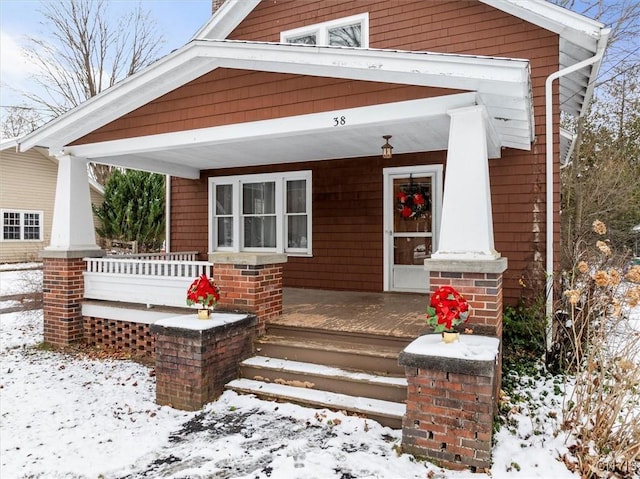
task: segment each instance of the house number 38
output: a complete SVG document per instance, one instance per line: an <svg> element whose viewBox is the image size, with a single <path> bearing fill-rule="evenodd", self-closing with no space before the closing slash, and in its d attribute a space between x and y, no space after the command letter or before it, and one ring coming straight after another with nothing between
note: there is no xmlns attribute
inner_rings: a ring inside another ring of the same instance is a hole
<svg viewBox="0 0 640 479"><path fill-rule="evenodd" d="M334 117L333 120L334 123L333 126L342 126L346 124L346 118L345 116L341 116L339 117Z"/></svg>

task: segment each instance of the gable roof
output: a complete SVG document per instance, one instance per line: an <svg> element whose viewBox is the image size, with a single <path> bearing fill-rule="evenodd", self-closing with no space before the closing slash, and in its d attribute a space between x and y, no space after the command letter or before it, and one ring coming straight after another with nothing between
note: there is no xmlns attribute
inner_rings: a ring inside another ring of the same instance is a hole
<svg viewBox="0 0 640 479"><path fill-rule="evenodd" d="M560 69L568 67L595 55L598 50L606 47L607 35L603 35L603 24L544 0L480 0L481 2L560 35ZM599 62L560 79L561 110L576 116L582 116L586 110L591 98L596 76L600 66ZM260 2L260 0L227 0L222 6L196 34L193 39L225 39Z"/></svg>
<svg viewBox="0 0 640 479"><path fill-rule="evenodd" d="M533 136L531 88L529 74L529 64L526 60L440 53L399 51L222 40L194 40L147 68L129 77L56 119L22 140L21 149L43 144L57 151L74 140L174 89L216 68L234 68L275 72L436 87L478 92L479 100L502 121L495 123L501 137L500 146L528 149Z"/></svg>
<svg viewBox="0 0 640 479"><path fill-rule="evenodd" d="M504 146L528 149L533 136L532 100L530 91L529 66L527 60L422 52L414 52L224 40L258 4L260 0L227 0L198 32L191 42L56 119L24 138L20 145L21 151L37 145L49 147L54 155L59 153L64 146L160 96L216 68L222 67L336 77L405 84L453 88L478 92L478 102L487 106L490 118L496 119L491 126L495 139L494 152ZM485 3L559 34L561 39L560 61L563 67L592 56L592 50L603 46L602 24L541 0L479 0ZM584 113L599 63L560 79L562 109L573 114ZM193 177L195 172L182 169L170 160L160 171Z"/></svg>

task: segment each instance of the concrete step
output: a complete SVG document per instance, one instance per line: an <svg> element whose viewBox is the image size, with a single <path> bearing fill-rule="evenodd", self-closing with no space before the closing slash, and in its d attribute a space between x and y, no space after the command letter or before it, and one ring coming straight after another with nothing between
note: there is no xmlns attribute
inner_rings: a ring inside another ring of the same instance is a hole
<svg viewBox="0 0 640 479"><path fill-rule="evenodd" d="M257 339L255 343L256 353L262 356L323 365L366 372L377 375L390 376L404 376L404 369L398 365L398 355L402 348L397 346L372 345L363 343L312 339L300 337L276 336L269 334Z"/></svg>
<svg viewBox="0 0 640 479"><path fill-rule="evenodd" d="M270 383L242 378L227 383L227 388L243 394L252 394L264 399L269 399L289 402L313 407L344 411L353 414L365 416L379 422L383 425L397 429L401 428L403 416L406 410L405 405L401 403L361 397L301 387Z"/></svg>
<svg viewBox="0 0 640 479"><path fill-rule="evenodd" d="M401 403L406 402L407 390L407 382L405 377L392 377L352 371L324 365L260 356L256 356L243 361L240 366L240 374L243 378L326 391L331 392Z"/></svg>

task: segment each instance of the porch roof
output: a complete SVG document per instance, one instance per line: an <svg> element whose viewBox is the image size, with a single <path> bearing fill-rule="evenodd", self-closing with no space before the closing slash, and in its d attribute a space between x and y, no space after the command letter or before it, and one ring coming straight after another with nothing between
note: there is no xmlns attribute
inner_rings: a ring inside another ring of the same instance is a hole
<svg viewBox="0 0 640 479"><path fill-rule="evenodd" d="M476 104L483 104L488 111L491 157L499 156L501 147L529 149L534 132L529 64L526 60L465 55L266 43L262 42L196 40L54 120L21 140L20 148L23 152L34 145L49 147L51 154L73 154L98 162L195 178L199 176L199 169L238 165L237 159L269 154L270 146L288 149L298 152L298 160L361 156L379 154L382 134L394 135L394 148L396 153L446 149L440 134L448 132L447 109ZM217 68L231 68L455 89L471 92L471 96L449 95L429 100L420 100L241 124L245 135L237 136L238 124L150 136L133 140L119 140L69 147L71 142L172 90ZM348 128L334 129L330 119L337 115L350 115ZM262 163L288 161L266 157ZM204 161L213 157L224 161L210 164ZM295 127L302 122L307 127L304 132Z"/></svg>

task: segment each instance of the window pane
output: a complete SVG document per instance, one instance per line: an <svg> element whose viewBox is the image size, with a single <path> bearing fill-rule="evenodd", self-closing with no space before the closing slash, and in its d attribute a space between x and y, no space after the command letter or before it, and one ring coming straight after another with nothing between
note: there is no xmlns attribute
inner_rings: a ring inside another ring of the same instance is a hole
<svg viewBox="0 0 640 479"><path fill-rule="evenodd" d="M299 36L287 38L287 43L298 44L316 45L317 43L317 39L316 34L307 34Z"/></svg>
<svg viewBox="0 0 640 479"><path fill-rule="evenodd" d="M276 247L276 216L270 216L266 217L244 217L244 247L253 248L265 247L272 248Z"/></svg>
<svg viewBox="0 0 640 479"><path fill-rule="evenodd" d="M232 195L233 185L216 185L216 208L215 215L231 215L233 211L232 210Z"/></svg>
<svg viewBox="0 0 640 479"><path fill-rule="evenodd" d="M340 46L359 47L362 45L361 38L361 31L362 27L360 23L334 28L328 30L329 36L329 45Z"/></svg>
<svg viewBox="0 0 640 479"><path fill-rule="evenodd" d="M288 236L287 240L288 248L306 248L308 243L307 238L307 219L306 215L301 215L297 216L289 216L287 224L288 228Z"/></svg>
<svg viewBox="0 0 640 479"><path fill-rule="evenodd" d="M233 217L217 217L217 246L222 247L233 247Z"/></svg>
<svg viewBox="0 0 640 479"><path fill-rule="evenodd" d="M294 181L287 181L287 213L306 213L306 180L296 180Z"/></svg>
<svg viewBox="0 0 640 479"><path fill-rule="evenodd" d="M268 182L264 183L248 183L243 185L243 215L254 215L275 214L275 182Z"/></svg>
<svg viewBox="0 0 640 479"><path fill-rule="evenodd" d="M35 213L24 213L24 240L40 240L40 215Z"/></svg>
<svg viewBox="0 0 640 479"><path fill-rule="evenodd" d="M3 212L3 238L6 240L20 239L20 213L10 212Z"/></svg>

